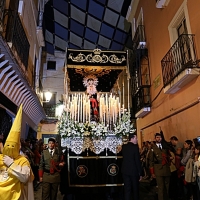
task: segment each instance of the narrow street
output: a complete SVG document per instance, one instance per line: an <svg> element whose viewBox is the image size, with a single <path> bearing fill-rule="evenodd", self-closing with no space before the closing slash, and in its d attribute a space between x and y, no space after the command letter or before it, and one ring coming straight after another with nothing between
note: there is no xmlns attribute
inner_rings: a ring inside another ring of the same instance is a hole
<svg viewBox="0 0 200 200"><path fill-rule="evenodd" d="M120 188L117 193L112 193L112 196L102 192L99 192L99 190L95 188L96 189L88 188L85 189L81 188L75 188L74 191L74 195L70 195L68 198L62 199L65 197L59 193L61 192L58 192L57 200L86 200L84 199L91 200L123 200L122 193L122 187L120 192ZM156 187L154 186L150 186L150 184L148 180L142 180L140 183L140 200L156 200ZM35 200L41 200L42 198L42 189L41 184L35 192Z"/></svg>

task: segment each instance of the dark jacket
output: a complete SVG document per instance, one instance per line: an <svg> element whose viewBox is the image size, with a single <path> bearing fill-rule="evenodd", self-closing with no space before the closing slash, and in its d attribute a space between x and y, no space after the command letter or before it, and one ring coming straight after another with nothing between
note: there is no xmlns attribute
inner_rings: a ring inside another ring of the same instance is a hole
<svg viewBox="0 0 200 200"><path fill-rule="evenodd" d="M140 159L139 149L138 145L134 144L130 142L127 142L129 143L123 145L122 148L122 153L123 159L122 164L122 168L121 170L122 174L134 176L141 176L141 171L142 171Z"/></svg>

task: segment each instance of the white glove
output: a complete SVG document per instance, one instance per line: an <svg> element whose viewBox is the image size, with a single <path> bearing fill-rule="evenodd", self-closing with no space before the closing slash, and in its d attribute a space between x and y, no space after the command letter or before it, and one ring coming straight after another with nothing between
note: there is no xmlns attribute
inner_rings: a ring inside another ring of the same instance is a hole
<svg viewBox="0 0 200 200"><path fill-rule="evenodd" d="M6 155L3 157L3 161L6 166L9 167L13 164L14 160L10 157Z"/></svg>

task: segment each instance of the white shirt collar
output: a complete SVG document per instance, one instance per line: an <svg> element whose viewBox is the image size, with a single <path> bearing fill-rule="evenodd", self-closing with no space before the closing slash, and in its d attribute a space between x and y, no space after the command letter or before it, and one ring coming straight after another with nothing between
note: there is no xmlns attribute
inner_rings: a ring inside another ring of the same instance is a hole
<svg viewBox="0 0 200 200"><path fill-rule="evenodd" d="M52 153L54 153L55 149L50 150L52 149L48 149L50 154L52 150Z"/></svg>
<svg viewBox="0 0 200 200"><path fill-rule="evenodd" d="M160 143L156 143L156 144L158 148L161 147L162 149L162 144Z"/></svg>

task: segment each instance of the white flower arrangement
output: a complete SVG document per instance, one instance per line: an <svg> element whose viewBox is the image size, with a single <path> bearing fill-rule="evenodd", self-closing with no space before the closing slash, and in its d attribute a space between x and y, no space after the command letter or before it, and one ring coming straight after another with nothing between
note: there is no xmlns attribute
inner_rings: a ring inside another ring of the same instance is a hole
<svg viewBox="0 0 200 200"><path fill-rule="evenodd" d="M133 124L131 124L130 115L130 114L131 113L127 112L124 114L123 115L121 119L117 125L115 123L114 128L114 132L116 136L126 136L130 133L133 133L137 130L133 128Z"/></svg>
<svg viewBox="0 0 200 200"><path fill-rule="evenodd" d="M61 118L60 124L59 124L58 128L58 132L61 136L62 138L71 137L86 137L84 136L93 137L105 137L109 135L113 135L119 137L126 136L130 133L132 133L136 131L137 130L133 128L133 124L131 124L130 115L130 113L126 112L121 118L121 120L117 123L119 124L114 124L113 129L114 130L109 130L109 125L105 126L104 124L96 122L90 122L83 123L70 120L66 113L64 112Z"/></svg>

